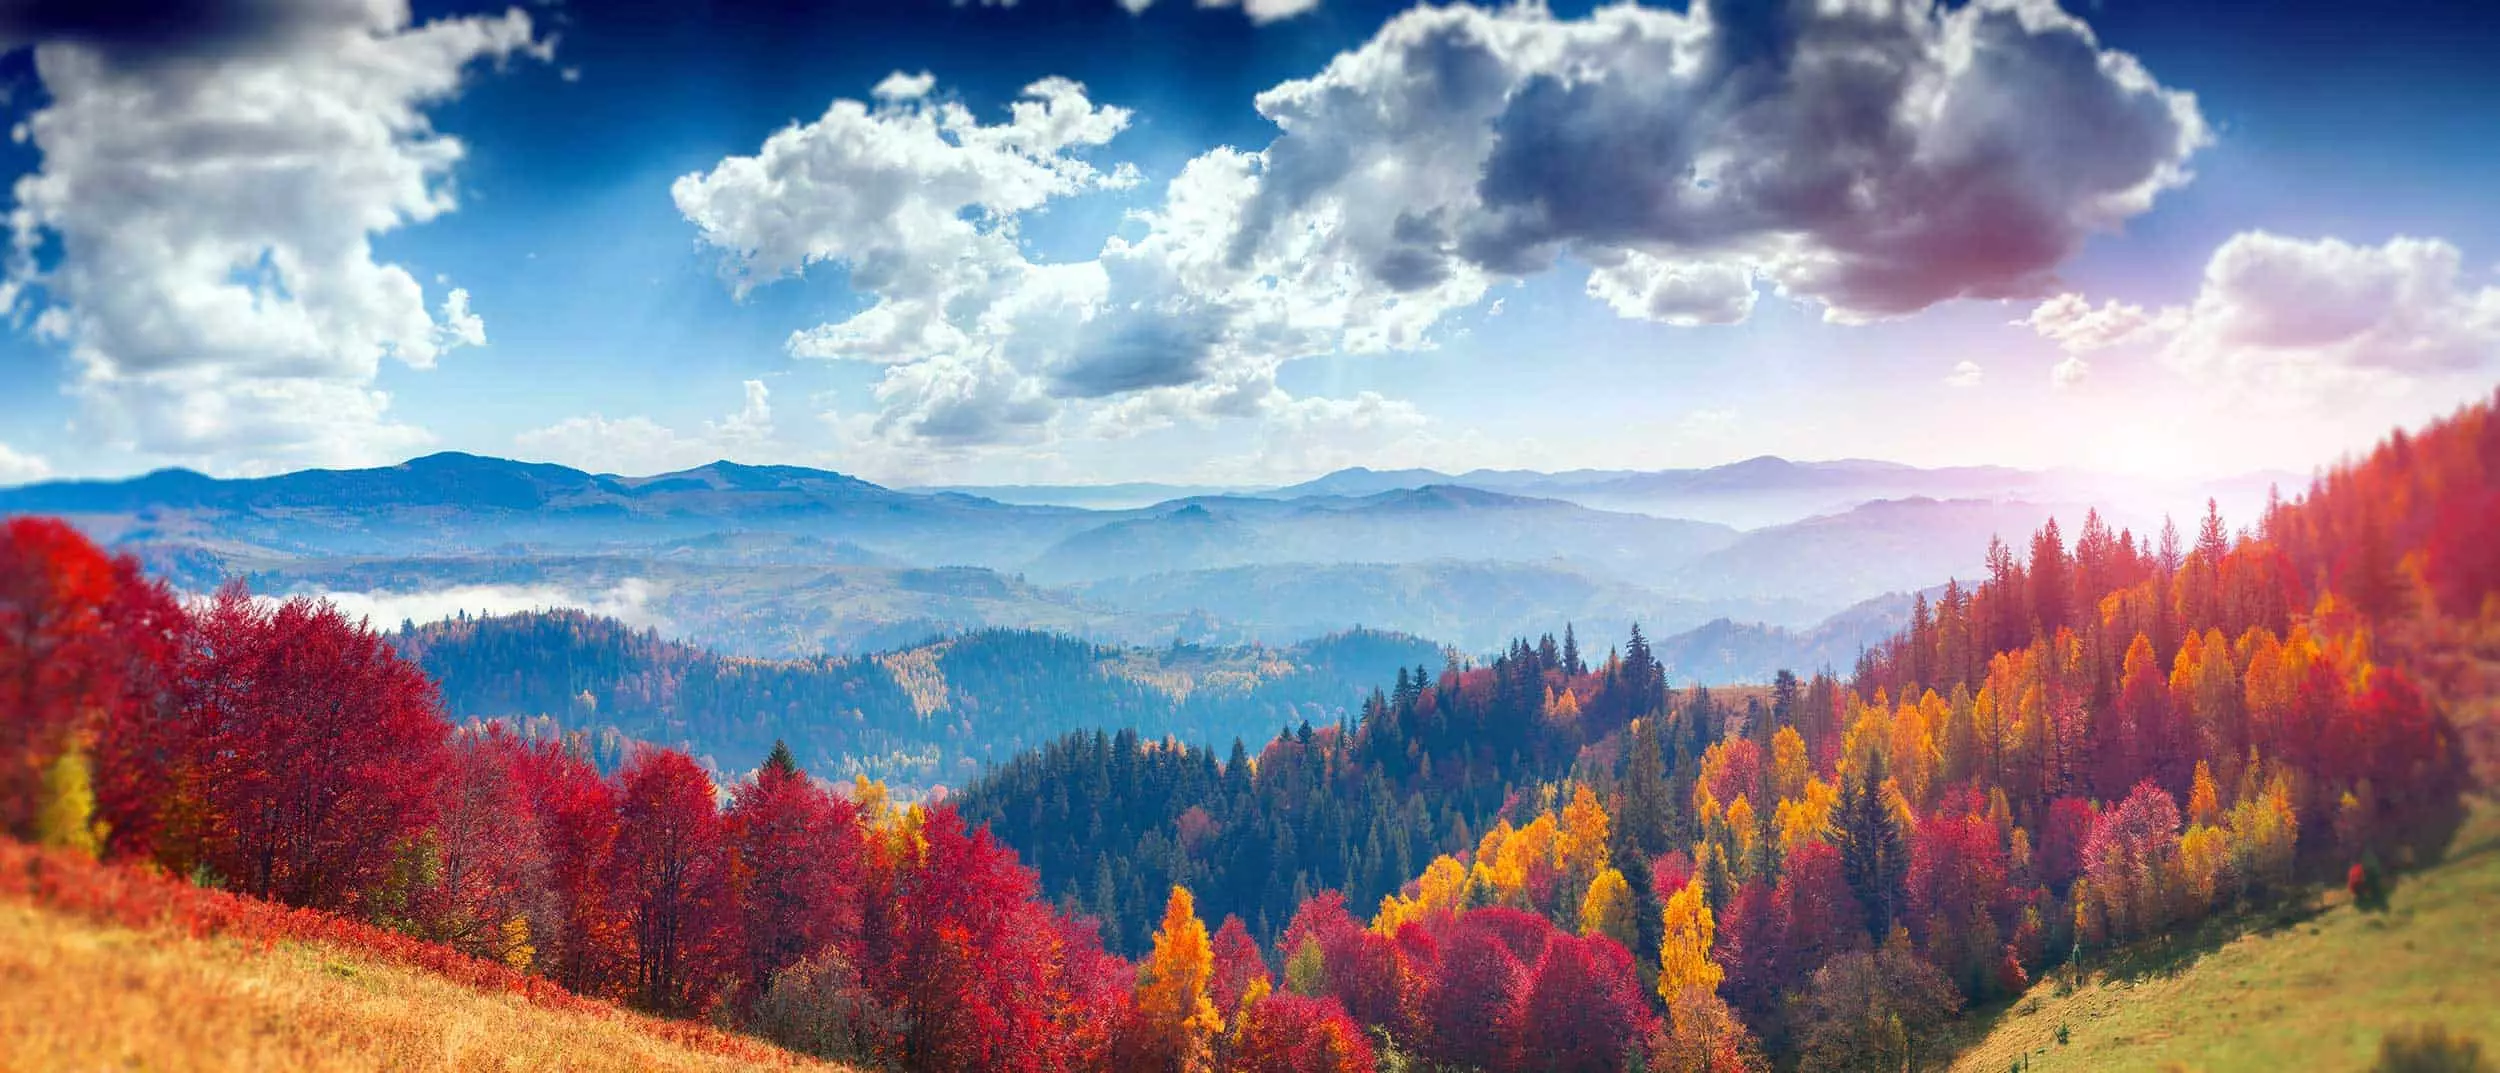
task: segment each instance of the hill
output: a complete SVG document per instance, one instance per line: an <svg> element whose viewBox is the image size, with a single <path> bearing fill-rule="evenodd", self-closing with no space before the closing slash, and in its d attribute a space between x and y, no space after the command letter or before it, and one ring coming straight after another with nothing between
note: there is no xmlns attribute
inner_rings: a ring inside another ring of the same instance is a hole
<svg viewBox="0 0 2500 1073"><path fill-rule="evenodd" d="M98 924L25 904L0 905L0 1068L16 1069L167 1068L207 1071L411 1070L726 1071L759 1068L760 1045L732 1055L708 1052L646 1031L644 1017L542 1008L507 996L484 994L436 976L323 943L284 942L269 946L228 939L204 939ZM786 1056L788 1068L835 1071L843 1068Z"/></svg>
<svg viewBox="0 0 2500 1073"><path fill-rule="evenodd" d="M984 630L915 643L871 655L774 660L727 657L607 618L559 610L461 620L398 631L392 644L439 682L444 712L455 720L511 718L540 733L616 731L627 738L679 746L733 772L754 765L781 739L813 770L836 780L860 774L909 786L961 785L986 766L1080 727L1134 728L1150 739L1173 735L1200 744L1263 739L1300 722L1332 724L1359 706L1368 691L1403 668L1441 661L1440 646L1409 636L1366 631L1337 634L1286 647L1124 649L1040 631Z"/></svg>
<svg viewBox="0 0 2500 1073"><path fill-rule="evenodd" d="M1444 484L1353 497L1315 496L1281 502L1247 497L1199 497L1154 514L1117 521L1066 538L1026 567L1037 578L1075 581L1244 565L1307 562L1403 563L1446 559L1575 564L1607 576L1628 579L1649 575L1726 546L1738 539L1735 530L1715 524L1593 510L1558 500L1533 498Z"/></svg>
<svg viewBox="0 0 2500 1073"><path fill-rule="evenodd" d="M1663 588L1699 599L1784 597L1835 610L1887 592L1913 591L1956 577L1967 581L1984 575L1985 553L1992 537L2013 541L2056 514L2065 517L2070 528L2080 522L2084 509L1987 500L1912 498L1871 502L1837 513L1747 532L1732 544L1671 570Z"/></svg>
<svg viewBox="0 0 2500 1073"><path fill-rule="evenodd" d="M2500 803L2484 801L2440 864L2402 878L2385 913L2362 913L2338 892L2314 911L2277 919L2221 922L2170 947L2144 951L2138 963L2091 973L2076 987L2062 975L2041 983L2017 1000L1973 1018L1981 1036L1958 1053L1953 1070L1992 1073L2021 1064L2026 1071L2177 1068L2205 1073L2259 1073L2279 1069L2362 1070L2371 1068L2380 1035L2431 1021L2482 1041L2487 1049L2500 1043L2500 932L2491 928L2490 911L2500 903Z"/></svg>

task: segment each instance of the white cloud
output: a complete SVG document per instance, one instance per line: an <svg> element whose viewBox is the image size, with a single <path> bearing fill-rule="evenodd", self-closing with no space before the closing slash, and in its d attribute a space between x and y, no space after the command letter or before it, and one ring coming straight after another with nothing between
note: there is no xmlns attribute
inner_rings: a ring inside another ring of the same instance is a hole
<svg viewBox="0 0 2500 1073"><path fill-rule="evenodd" d="M433 131L425 110L456 94L476 61L547 53L524 13L444 19L411 28L404 3L370 0L360 4L274 4L162 37L132 36L102 21L36 29L35 65L50 101L25 124L42 164L16 184L8 297L29 302L38 335L66 345L92 428L139 451L228 469L394 460L428 439L421 430L388 420L388 397L372 388L383 358L425 369L448 347L482 342L483 326L458 290L444 299L442 321L429 315L423 289L407 269L374 259L373 236L451 212L457 203L446 178L465 150L456 138Z"/></svg>
<svg viewBox="0 0 2500 1073"><path fill-rule="evenodd" d="M484 320L469 309L470 293L464 288L454 288L449 291L440 309L441 321L438 330L443 348L448 349L461 346L485 346L486 341Z"/></svg>
<svg viewBox="0 0 2500 1073"><path fill-rule="evenodd" d="M2072 352L2086 352L2130 344L2177 329L2176 318L2149 313L2140 306L2125 304L2111 298L2096 309L2079 293L2064 293L2043 301L2024 319L2014 323L2026 326Z"/></svg>
<svg viewBox="0 0 2500 1073"><path fill-rule="evenodd" d="M1984 370L1977 362L1969 360L1961 360L1942 381L1949 387L1965 389L1977 387L1983 382Z"/></svg>
<svg viewBox="0 0 2500 1073"><path fill-rule="evenodd" d="M1321 0L1196 0L1200 8L1227 8L1238 7L1255 24L1263 24L1293 17L1317 9ZM1136 2L1138 6L1130 10L1140 10L1152 0L1122 0L1123 3Z"/></svg>
<svg viewBox="0 0 2500 1073"><path fill-rule="evenodd" d="M1130 182L1135 170L1089 161L1130 119L1063 79L1038 82L1005 122L982 123L917 75L888 77L871 103L837 100L823 117L676 183L677 203L743 290L833 261L875 301L856 316L793 333L793 355L885 363L869 435L943 454L1051 442L1064 433L1127 437L1187 418L1280 417L1277 369L1301 357L1432 348L1446 313L1480 304L1492 284L1548 271L1567 257L1591 266L1586 291L1621 314L1679 325L1734 323L1750 315L1759 281L1845 321L1907 313L1948 299L2036 294L2089 233L2114 227L2187 178L2186 161L2209 137L2192 96L2160 86L2131 56L2101 48L2087 25L2038 0L1980 0L1960 6L1812 4L1697 7L1689 14L1623 5L1567 21L1538 8L1415 7L1313 76L1275 86L1255 102L1279 133L1263 150L1218 148L1193 159L1088 262L1033 264L1017 242L1017 220L1051 201Z"/></svg>
<svg viewBox="0 0 2500 1073"><path fill-rule="evenodd" d="M528 611L571 608L618 619L633 627L665 628L666 622L651 605L658 590L652 583L640 578L626 578L603 591L579 592L557 585L468 585L410 592L372 591L325 591L308 594L331 603L350 618L365 619L374 629L390 630L405 622L424 624L454 618L464 613L473 616L513 614Z"/></svg>
<svg viewBox="0 0 2500 1073"><path fill-rule="evenodd" d="M2069 386L2087 369L2080 352L2120 346L2156 347L2175 368L2208 381L2284 401L2323 401L2352 390L2399 391L2421 379L2486 376L2500 356L2500 286L2477 286L2463 278L2461 252L2443 240L2398 237L2372 247L2331 239L2302 240L2259 231L2238 234L2216 248L2192 302L2151 312L2109 300L2096 310L2080 295L2066 294L2043 304L2022 322L2072 352L2052 373L2059 386Z"/></svg>
<svg viewBox="0 0 2500 1073"><path fill-rule="evenodd" d="M2169 354L2185 368L2241 379L2326 386L2355 379L2404 379L2488 370L2500 353L2500 287L2471 285L2461 278L2461 252L2440 240L2397 237L2373 248L2331 239L2302 241L2259 231L2236 235L2216 251Z"/></svg>
<svg viewBox="0 0 2500 1073"><path fill-rule="evenodd" d="M39 456L14 450L5 443L0 443L0 486L22 484L44 479L51 475L51 467L45 459Z"/></svg>
<svg viewBox="0 0 2500 1073"><path fill-rule="evenodd" d="M682 434L641 415L612 419L596 414L571 418L514 436L514 447L525 457L565 464L585 471L643 475L687 469L719 459L760 456L775 439L768 386L757 380L744 380L742 409L720 420L704 422L702 433Z"/></svg>
<svg viewBox="0 0 2500 1073"><path fill-rule="evenodd" d="M1751 269L1742 264L1670 261L1634 250L1614 252L1590 272L1586 286L1587 293L1607 303L1621 317L1651 320L1678 326L1724 325L1741 322L1749 316L1756 300Z"/></svg>
<svg viewBox="0 0 2500 1073"><path fill-rule="evenodd" d="M2074 388L2090 375L2091 364L2079 355L2069 353L2051 367L2050 374L2052 386L2060 391Z"/></svg>

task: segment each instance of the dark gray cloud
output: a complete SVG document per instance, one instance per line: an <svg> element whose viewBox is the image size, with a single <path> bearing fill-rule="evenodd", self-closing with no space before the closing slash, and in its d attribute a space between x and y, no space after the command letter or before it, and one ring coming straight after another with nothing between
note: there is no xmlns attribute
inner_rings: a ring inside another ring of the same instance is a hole
<svg viewBox="0 0 2500 1073"><path fill-rule="evenodd" d="M2039 294L2087 235L2145 209L2156 192L2185 180L2184 162L2208 137L2191 96L2159 85L2130 56L2101 49L2087 25L2041 0L1985 0L1950 10L1926 4L1700 3L1689 14L1617 7L1577 22L1460 7L1408 13L1317 77L1270 92L1260 104L1285 131L1267 151L1268 173L1233 245L1240 263L1316 205L1347 206L1353 259L1391 289L1444 270L1453 257L1498 275L1534 273L1575 249L1637 250L1673 260L1746 260L1787 291L1848 315L1897 315L1953 298ZM1439 187L1378 178L1439 170L1466 180ZM1422 218L1453 221L1445 238L1403 225Z"/></svg>
<svg viewBox="0 0 2500 1073"><path fill-rule="evenodd" d="M377 0L0 0L0 51L49 42L75 43L93 48L124 65L283 51L302 38L324 32L405 24L406 4Z"/></svg>

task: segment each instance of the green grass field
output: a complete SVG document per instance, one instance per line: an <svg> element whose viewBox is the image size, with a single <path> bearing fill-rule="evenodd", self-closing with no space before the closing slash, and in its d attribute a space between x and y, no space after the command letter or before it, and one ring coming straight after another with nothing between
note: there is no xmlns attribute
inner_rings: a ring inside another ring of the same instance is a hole
<svg viewBox="0 0 2500 1073"><path fill-rule="evenodd" d="M2368 1070L2383 1033L2432 1021L2483 1042L2488 1061L2500 1050L2500 804L2479 800L2444 860L2430 869L2401 876L2385 913L2360 913L2339 890L2303 911L2260 922L2217 924L2168 948L2145 951L2127 971L2087 972L2078 983L2054 973L2010 1005L1980 1010L1971 1025L1984 1035L1962 1049L1950 1067L1959 1073L2013 1070L2182 1070L2212 1073Z"/></svg>

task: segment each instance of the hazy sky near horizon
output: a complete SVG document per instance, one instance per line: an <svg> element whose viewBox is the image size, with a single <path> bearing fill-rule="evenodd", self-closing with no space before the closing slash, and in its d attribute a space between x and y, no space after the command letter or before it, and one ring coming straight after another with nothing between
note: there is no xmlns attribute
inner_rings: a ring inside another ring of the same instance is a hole
<svg viewBox="0 0 2500 1073"><path fill-rule="evenodd" d="M225 475L388 462L447 448L640 474L725 458L822 466L894 483L1291 481L1345 465L1656 469L1772 454L2203 475L2312 467L2492 390L2500 343L2500 17L2478 5L2025 0L1486 6L1311 0L862 0L820 5L257 0L129 26L73 0L0 0L0 87L11 243L0 293L0 483L187 466Z"/></svg>

